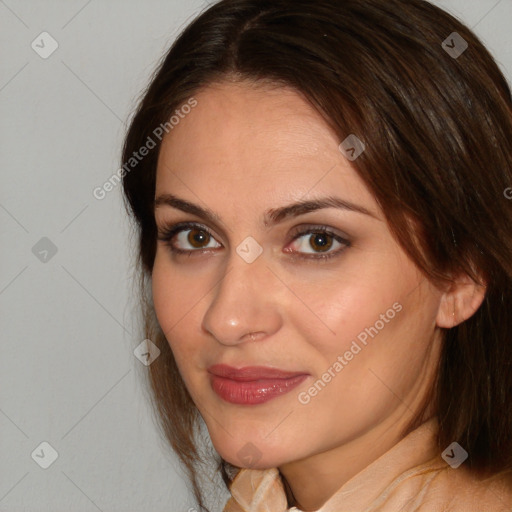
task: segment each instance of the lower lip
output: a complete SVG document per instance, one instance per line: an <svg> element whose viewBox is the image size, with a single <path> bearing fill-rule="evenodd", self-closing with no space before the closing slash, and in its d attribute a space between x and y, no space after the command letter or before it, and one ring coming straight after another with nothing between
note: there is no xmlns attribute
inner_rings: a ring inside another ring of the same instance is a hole
<svg viewBox="0 0 512 512"><path fill-rule="evenodd" d="M288 392L295 388L306 379L309 375L300 375L285 379L263 379L252 381L239 381L215 375L211 375L211 384L212 388L217 395L224 400L230 403L244 405L254 405L264 403Z"/></svg>

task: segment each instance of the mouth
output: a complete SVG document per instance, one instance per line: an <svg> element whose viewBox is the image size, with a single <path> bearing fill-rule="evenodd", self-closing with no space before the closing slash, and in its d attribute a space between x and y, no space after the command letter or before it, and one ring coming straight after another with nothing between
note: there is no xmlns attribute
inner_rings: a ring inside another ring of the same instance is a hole
<svg viewBox="0 0 512 512"><path fill-rule="evenodd" d="M260 366L246 367L237 369L226 365L212 365L208 370L212 389L220 398L229 403L241 405L254 405L261 404L287 393L304 381L310 375L303 372L291 372L274 368Z"/></svg>

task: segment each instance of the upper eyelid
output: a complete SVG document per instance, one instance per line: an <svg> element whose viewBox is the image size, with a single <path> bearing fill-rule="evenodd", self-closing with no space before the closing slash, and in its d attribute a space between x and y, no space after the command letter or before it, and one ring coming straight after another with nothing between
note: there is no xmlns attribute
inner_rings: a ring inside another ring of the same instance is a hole
<svg viewBox="0 0 512 512"><path fill-rule="evenodd" d="M157 225L157 237L160 238L164 235L169 232L174 232L173 236L183 231L187 231L196 227L202 229L208 233L218 241L214 230L202 223L194 221L185 222L171 223L165 223L161 226Z"/></svg>
<svg viewBox="0 0 512 512"><path fill-rule="evenodd" d="M325 225L315 224L317 225L296 226L294 230L295 232L287 243L285 249L300 237L320 231L328 234L337 240L343 247L337 249L337 250L321 253L312 252L312 253L297 251L287 251L290 257L294 259L310 263L327 261L338 256L352 245L352 237L335 233L336 230ZM170 236L161 237L160 232L160 227L158 239L166 242L172 252L184 254L190 256L204 252L209 252L220 249L218 248L181 249L173 246L171 239L178 234L184 231L197 227L204 228L212 237L218 243L223 247L223 245L212 232L209 227L200 222L192 221L186 222L170 223L165 225L164 230L174 233Z"/></svg>
<svg viewBox="0 0 512 512"><path fill-rule="evenodd" d="M189 205L183 208L181 206L177 206L173 204L169 204L171 210L174 210L182 214L189 215L198 219L190 221L188 222L208 227L209 230L220 234L224 237L232 230L227 226L221 225L222 223L216 214L208 211L206 217L199 212L195 211L196 207L191 203L174 198L170 200L179 204L184 204ZM164 194L160 201L164 206L168 203ZM161 206L156 203L155 212L155 220L157 217L156 213ZM209 227L203 222L208 222L214 226L214 228ZM164 226L170 225L170 223L163 221ZM190 211L191 207L194 211ZM164 208L165 211L168 208Z"/></svg>
<svg viewBox="0 0 512 512"><path fill-rule="evenodd" d="M290 243L303 236L317 232L324 232L329 234L334 237L342 240L342 242L349 243L351 237L344 233L337 233L338 230L329 226L320 224L313 224L309 225L297 226L292 230L291 240L287 243ZM165 224L165 222L163 227L158 227L158 239L163 238L161 232L174 231L173 236L175 236L179 233L198 227L202 229L215 239L218 243L222 245L215 233L211 228L200 222L194 221L186 221L182 222Z"/></svg>
<svg viewBox="0 0 512 512"><path fill-rule="evenodd" d="M157 225L157 239L163 241L169 242L180 233L196 228L199 228L206 232L218 243L222 246L224 245L217 239L219 238L211 228L202 223L194 221L183 221L185 222L169 223L164 223L162 227ZM197 252L202 249L197 249L195 250L190 250L190 252Z"/></svg>

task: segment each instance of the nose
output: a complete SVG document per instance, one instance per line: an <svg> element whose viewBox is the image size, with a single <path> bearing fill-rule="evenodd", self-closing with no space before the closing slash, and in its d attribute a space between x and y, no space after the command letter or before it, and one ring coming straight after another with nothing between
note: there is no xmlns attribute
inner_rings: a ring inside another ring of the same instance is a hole
<svg viewBox="0 0 512 512"><path fill-rule="evenodd" d="M219 342L225 345L234 345L248 341L263 339L276 333L282 325L282 317L279 305L277 301L279 294L275 277L267 267L264 258L260 257L255 261L251 263L246 262L235 253L224 276L213 291L211 301L203 317L202 328L209 333Z"/></svg>

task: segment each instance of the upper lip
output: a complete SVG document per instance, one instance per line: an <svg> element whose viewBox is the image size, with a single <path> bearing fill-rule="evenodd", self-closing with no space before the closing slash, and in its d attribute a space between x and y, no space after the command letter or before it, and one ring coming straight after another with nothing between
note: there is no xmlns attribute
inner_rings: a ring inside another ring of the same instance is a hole
<svg viewBox="0 0 512 512"><path fill-rule="evenodd" d="M224 364L217 364L209 367L208 372L217 376L239 381L253 381L261 379L285 379L308 374L305 372L299 372L287 371L275 368L262 366L248 366L239 368L235 368Z"/></svg>

